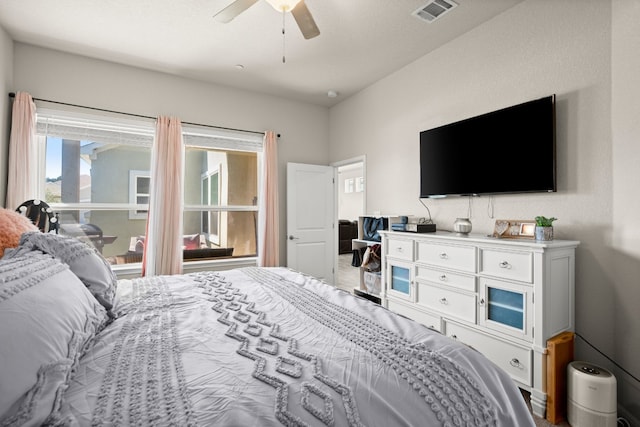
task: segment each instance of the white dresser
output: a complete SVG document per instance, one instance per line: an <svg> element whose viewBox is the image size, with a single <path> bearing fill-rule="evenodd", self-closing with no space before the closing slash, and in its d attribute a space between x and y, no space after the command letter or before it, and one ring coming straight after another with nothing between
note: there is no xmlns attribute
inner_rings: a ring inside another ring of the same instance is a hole
<svg viewBox="0 0 640 427"><path fill-rule="evenodd" d="M546 407L546 341L563 331L574 331L574 279L575 249L580 242L557 240L545 242L523 239L500 239L478 235L459 236L454 233L442 232L421 234L389 231L382 233L383 260L382 265L382 304L390 309L471 346L481 352L510 375L519 387L530 392L533 412L544 418Z"/></svg>

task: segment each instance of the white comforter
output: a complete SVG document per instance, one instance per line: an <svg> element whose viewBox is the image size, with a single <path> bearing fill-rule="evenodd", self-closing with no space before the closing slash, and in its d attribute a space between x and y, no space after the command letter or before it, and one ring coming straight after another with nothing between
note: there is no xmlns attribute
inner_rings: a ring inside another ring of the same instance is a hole
<svg viewBox="0 0 640 427"><path fill-rule="evenodd" d="M519 390L509 377L478 352L372 303L352 296L307 276L283 268L245 269L119 281L115 312L118 318L98 334L81 361L63 398L63 414L70 423L82 425L174 425L229 426L332 425L403 426L472 425L530 426L534 424Z"/></svg>

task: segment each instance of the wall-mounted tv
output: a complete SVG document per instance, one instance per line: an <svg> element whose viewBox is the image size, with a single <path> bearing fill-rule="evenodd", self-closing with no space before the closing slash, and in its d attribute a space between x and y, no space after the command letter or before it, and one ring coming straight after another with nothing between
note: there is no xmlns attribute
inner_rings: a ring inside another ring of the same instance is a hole
<svg viewBox="0 0 640 427"><path fill-rule="evenodd" d="M467 196L535 192L556 192L555 102L555 94L481 115L420 132L420 198L433 198L449 196Z"/></svg>

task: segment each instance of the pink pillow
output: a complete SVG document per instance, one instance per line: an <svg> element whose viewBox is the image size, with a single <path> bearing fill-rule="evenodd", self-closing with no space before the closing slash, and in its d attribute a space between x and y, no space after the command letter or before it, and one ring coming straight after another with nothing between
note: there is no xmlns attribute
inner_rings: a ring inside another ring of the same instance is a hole
<svg viewBox="0 0 640 427"><path fill-rule="evenodd" d="M199 249L200 247L200 236L199 234L195 234L193 235L184 235L183 238L183 249L188 250Z"/></svg>
<svg viewBox="0 0 640 427"><path fill-rule="evenodd" d="M200 234L195 234L191 235L183 235L183 249L187 250L200 249ZM145 236L138 236L136 239L134 248L135 252L140 252L141 254L144 250Z"/></svg>
<svg viewBox="0 0 640 427"><path fill-rule="evenodd" d="M0 259L4 254L6 248L14 248L18 246L20 240L20 236L25 232L30 231L39 231L39 229L26 217L12 210L0 208Z"/></svg>

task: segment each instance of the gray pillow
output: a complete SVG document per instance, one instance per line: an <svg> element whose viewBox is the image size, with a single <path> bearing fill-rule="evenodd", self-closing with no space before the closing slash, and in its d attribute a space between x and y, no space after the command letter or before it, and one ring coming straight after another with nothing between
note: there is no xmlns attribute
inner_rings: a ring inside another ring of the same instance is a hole
<svg viewBox="0 0 640 427"><path fill-rule="evenodd" d="M117 278L109 263L95 248L72 237L49 233L29 232L22 234L18 248L13 251L9 251L9 256L33 250L39 250L53 256L69 266L71 270L85 285L99 302L108 310L112 309L116 292Z"/></svg>
<svg viewBox="0 0 640 427"><path fill-rule="evenodd" d="M105 310L67 266L51 256L38 251L29 251L21 255L0 259L0 361L0 425L40 425L44 423L55 423L58 415L59 396L67 386L72 372L83 351L93 337L109 321Z"/></svg>

